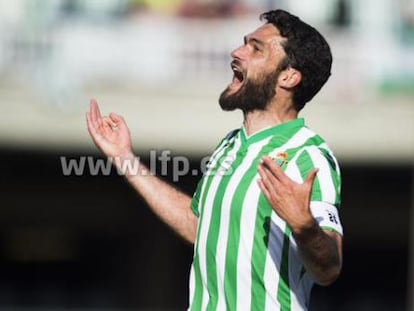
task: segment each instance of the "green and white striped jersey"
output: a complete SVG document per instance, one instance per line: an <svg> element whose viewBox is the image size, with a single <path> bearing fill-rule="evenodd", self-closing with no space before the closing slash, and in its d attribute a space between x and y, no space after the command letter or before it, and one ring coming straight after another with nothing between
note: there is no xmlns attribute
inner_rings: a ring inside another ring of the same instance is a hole
<svg viewBox="0 0 414 311"><path fill-rule="evenodd" d="M257 184L259 160L265 155L270 155L289 177L298 182L303 182L313 168L320 168L314 184L311 202L311 211L321 227L343 233L337 210L340 203L340 189L341 183L339 167L335 158L323 139L305 126L303 118L295 120L263 130L247 138L244 128L231 132L219 145L211 157L208 169L199 183L192 201L192 209L199 218L197 237L194 247L194 255L190 278L190 305L188 310L195 311L250 310L254 311L269 310L307 310L313 281L304 268L289 227L272 209Z"/></svg>

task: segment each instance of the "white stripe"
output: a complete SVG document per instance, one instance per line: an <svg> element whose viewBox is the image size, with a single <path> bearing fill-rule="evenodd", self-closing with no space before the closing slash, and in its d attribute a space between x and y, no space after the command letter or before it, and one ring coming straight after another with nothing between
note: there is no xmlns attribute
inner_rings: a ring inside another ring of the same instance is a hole
<svg viewBox="0 0 414 311"><path fill-rule="evenodd" d="M268 257L266 262L265 281L267 291L266 310L276 310L280 305L277 299L278 288L280 280L280 272L284 239L284 235L286 228L286 223L273 211L272 216L271 233L269 239L269 248ZM289 164L285 172L293 179L299 182L301 181L300 171L298 176L298 171L296 165ZM289 252L289 282L291 282L291 257ZM296 306L295 299L292 300L292 290L291 292L291 301L295 307ZM292 310L302 310L293 308L292 308ZM292 160L290 163L294 163ZM292 284L288 285L292 287Z"/></svg>
<svg viewBox="0 0 414 311"><path fill-rule="evenodd" d="M299 279L303 264L298 253L296 242L294 240L293 236L290 237L289 256L289 282L291 297L291 310L305 310L306 300L305 302L303 293L304 289L300 287L300 281ZM301 154L298 152L289 164L285 172L291 179L299 183L303 183L303 179L299 168L296 163L296 158Z"/></svg>
<svg viewBox="0 0 414 311"><path fill-rule="evenodd" d="M292 235L290 236L289 257L289 282L291 298L291 310L307 310L306 303L306 294L304 294L305 288L300 287L301 283L299 278L302 270L303 264L298 251L296 243Z"/></svg>
<svg viewBox="0 0 414 311"><path fill-rule="evenodd" d="M298 151L293 159L291 159L291 160L287 166L285 173L294 181L298 183L303 183L303 179L300 171L298 166L296 162L296 160L301 153L302 152Z"/></svg>
<svg viewBox="0 0 414 311"><path fill-rule="evenodd" d="M271 219L271 223L269 235L269 244L268 251L266 257L265 271L264 278L264 283L266 291L266 300L265 309L266 311L279 310L280 305L277 299L278 287L280 279L280 275L281 257L283 248L284 232L286 227L286 223L274 212L272 212Z"/></svg>
<svg viewBox="0 0 414 311"><path fill-rule="evenodd" d="M190 291L189 298L189 307L186 309L189 310L190 310L190 306L192 305L195 288L195 279L194 264L192 264L191 267L190 271L189 286Z"/></svg>
<svg viewBox="0 0 414 311"><path fill-rule="evenodd" d="M257 179L254 178L247 191L245 199L243 203L240 227L245 232L249 232L253 234L244 235L240 242L238 255L237 270L237 310L250 310L251 300L251 261L257 212L258 202L260 194L260 190L257 183Z"/></svg>
<svg viewBox="0 0 414 311"><path fill-rule="evenodd" d="M225 268L228 237L230 220L231 204L236 191L240 185L240 181L251 166L253 161L257 156L263 146L269 142L270 138L269 139L263 140L250 146L247 153L244 157L243 161L235 171L228 184L224 194L221 209L221 218L217 249L217 265L218 283L217 281L219 292L217 310L225 310L226 306L224 290ZM243 226L243 233L248 232L250 235L254 235L254 230L250 232L245 230ZM240 270L238 266L238 270Z"/></svg>
<svg viewBox="0 0 414 311"><path fill-rule="evenodd" d="M302 145L306 143L308 140L316 135L314 132L307 128L303 127L285 144L284 149L288 149L297 147Z"/></svg>
<svg viewBox="0 0 414 311"><path fill-rule="evenodd" d="M296 148L304 144L311 138L315 136L316 134L307 128L302 128L284 145L277 149L288 150L286 149Z"/></svg>
<svg viewBox="0 0 414 311"><path fill-rule="evenodd" d="M205 188L201 193L207 196L204 207L200 234L198 240L198 249L200 269L201 276L203 283L203 293L202 310L205 310L208 303L209 295L207 289L207 275L206 252L206 246L208 234L212 211L213 201L219 184L223 176L217 173L213 178L208 193L204 194ZM232 159L240 147L240 139L236 139L235 144L232 150L231 149L228 155L227 154L228 159ZM219 158L223 155L224 150L216 157Z"/></svg>

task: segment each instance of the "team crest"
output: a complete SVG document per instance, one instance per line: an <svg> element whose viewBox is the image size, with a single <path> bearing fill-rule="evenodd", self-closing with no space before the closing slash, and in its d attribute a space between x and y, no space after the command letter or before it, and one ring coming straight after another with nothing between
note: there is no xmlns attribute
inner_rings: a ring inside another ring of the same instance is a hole
<svg viewBox="0 0 414 311"><path fill-rule="evenodd" d="M276 156L271 156L271 157L279 167L282 167L288 164L288 153L286 152L280 152L275 155Z"/></svg>

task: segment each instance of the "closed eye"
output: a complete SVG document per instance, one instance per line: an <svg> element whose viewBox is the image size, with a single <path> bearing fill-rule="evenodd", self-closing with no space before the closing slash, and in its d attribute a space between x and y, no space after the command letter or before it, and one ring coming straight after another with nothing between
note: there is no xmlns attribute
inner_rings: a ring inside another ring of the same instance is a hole
<svg viewBox="0 0 414 311"><path fill-rule="evenodd" d="M254 51L257 52L262 51L263 47L263 42L255 38L250 37L246 36L244 38L244 45L250 44L253 48Z"/></svg>
<svg viewBox="0 0 414 311"><path fill-rule="evenodd" d="M256 44L253 44L253 47L254 51L259 52L261 51L261 47L260 49Z"/></svg>

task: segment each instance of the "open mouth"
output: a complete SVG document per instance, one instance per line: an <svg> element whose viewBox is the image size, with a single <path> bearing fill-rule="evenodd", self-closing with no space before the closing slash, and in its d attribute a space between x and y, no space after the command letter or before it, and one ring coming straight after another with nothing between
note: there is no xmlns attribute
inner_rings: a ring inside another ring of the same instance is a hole
<svg viewBox="0 0 414 311"><path fill-rule="evenodd" d="M241 68L233 61L231 64L231 68L233 72L233 77L231 85L230 83L230 88L235 89L239 89L243 83L244 79L244 74Z"/></svg>

